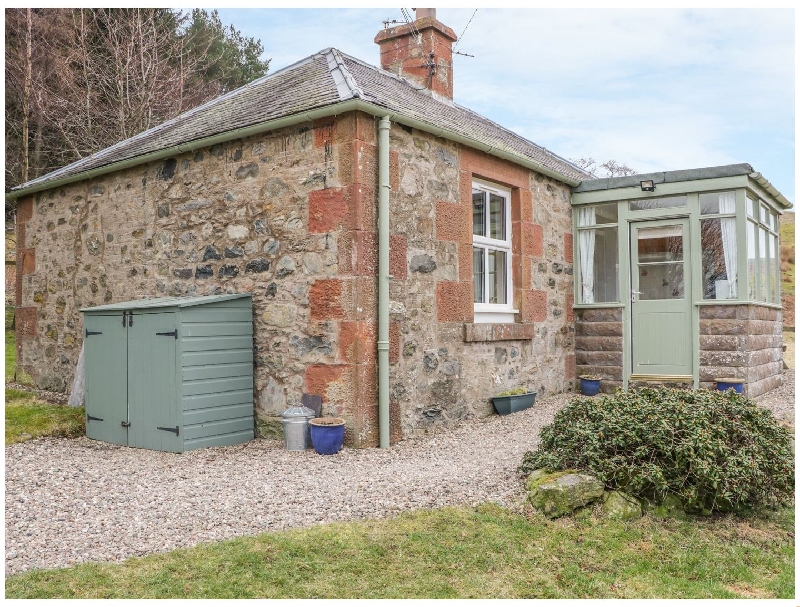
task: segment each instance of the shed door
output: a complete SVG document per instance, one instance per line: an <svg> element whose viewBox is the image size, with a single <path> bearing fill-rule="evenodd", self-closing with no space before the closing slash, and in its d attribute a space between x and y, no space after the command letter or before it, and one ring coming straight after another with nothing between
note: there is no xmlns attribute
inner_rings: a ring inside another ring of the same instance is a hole
<svg viewBox="0 0 800 607"><path fill-rule="evenodd" d="M177 378L176 371L177 335L176 313L152 313L144 314L134 312L132 325L128 327L128 405L130 413L129 446L134 447L177 452L182 451L178 430Z"/></svg>
<svg viewBox="0 0 800 607"><path fill-rule="evenodd" d="M631 282L633 289L631 296L632 379L657 379L692 380L691 330L691 287L689 245L689 223L687 218L631 223Z"/></svg>
<svg viewBox="0 0 800 607"><path fill-rule="evenodd" d="M121 424L128 421L127 396L127 340L126 329L122 323L122 313L112 316L86 315L84 319L85 336L84 343L85 368L92 371L86 373L86 413L87 417L86 432L88 438L100 440L116 444L126 445L128 440L127 428Z"/></svg>

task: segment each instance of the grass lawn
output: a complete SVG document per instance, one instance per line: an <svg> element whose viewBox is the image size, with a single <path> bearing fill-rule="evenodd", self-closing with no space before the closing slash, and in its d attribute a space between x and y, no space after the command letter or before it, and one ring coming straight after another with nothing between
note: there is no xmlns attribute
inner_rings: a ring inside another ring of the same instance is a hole
<svg viewBox="0 0 800 607"><path fill-rule="evenodd" d="M6 444L21 442L44 436L74 437L85 435L85 409L81 407L71 407L64 405L53 405L37 400L35 396L27 392L9 389L5 393L5 438Z"/></svg>
<svg viewBox="0 0 800 607"><path fill-rule="evenodd" d="M15 335L14 331L5 330L5 381L13 381L16 367L16 358Z"/></svg>
<svg viewBox="0 0 800 607"><path fill-rule="evenodd" d="M7 389L5 393L5 444L20 442L43 436L73 437L85 435L85 409L45 403L37 399L33 394L19 390ZM13 381L15 366L15 331L5 331L5 355L6 381Z"/></svg>
<svg viewBox="0 0 800 607"><path fill-rule="evenodd" d="M334 524L238 539L129 560L119 564L83 564L67 569L27 572L6 578L6 598L313 598L579 598L751 598L794 598L794 513L791 507L757 519L722 518L690 521L643 519L628 523L603 520L588 511L550 522L537 515L521 516L491 504L475 508L450 508L409 512L396 519Z"/></svg>

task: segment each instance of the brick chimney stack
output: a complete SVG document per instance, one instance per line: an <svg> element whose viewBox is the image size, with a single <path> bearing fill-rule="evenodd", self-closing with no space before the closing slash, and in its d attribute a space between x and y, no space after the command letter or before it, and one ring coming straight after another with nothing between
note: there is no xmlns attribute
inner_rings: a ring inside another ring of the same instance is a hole
<svg viewBox="0 0 800 607"><path fill-rule="evenodd" d="M410 80L448 99L453 100L452 45L458 39L453 30L436 20L436 9L428 8L415 9L415 19L413 23L385 29L379 32L374 39L380 48L381 67Z"/></svg>

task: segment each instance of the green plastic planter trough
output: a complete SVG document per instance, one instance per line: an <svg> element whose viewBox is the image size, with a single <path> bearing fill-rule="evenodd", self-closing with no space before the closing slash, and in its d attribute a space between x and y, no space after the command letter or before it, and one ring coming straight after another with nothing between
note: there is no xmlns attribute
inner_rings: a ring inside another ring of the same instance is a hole
<svg viewBox="0 0 800 607"><path fill-rule="evenodd" d="M534 405L536 394L535 392L524 393L524 394L508 396L498 396L491 398L496 412L500 415L507 415L521 411L530 408Z"/></svg>

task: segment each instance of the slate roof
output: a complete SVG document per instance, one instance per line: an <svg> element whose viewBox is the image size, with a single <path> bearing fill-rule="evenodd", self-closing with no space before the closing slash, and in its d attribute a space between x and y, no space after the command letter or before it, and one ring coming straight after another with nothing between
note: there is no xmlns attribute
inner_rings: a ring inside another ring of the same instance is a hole
<svg viewBox="0 0 800 607"><path fill-rule="evenodd" d="M333 49L329 48L276 72L265 76L146 131L62 168L28 182L12 190L12 194L31 188L42 189L46 184L171 148L273 120L297 115L350 100L357 99L400 115L431 126L433 130L440 129L536 164L574 183L591 176L564 159L466 108L434 96L414 83Z"/></svg>

